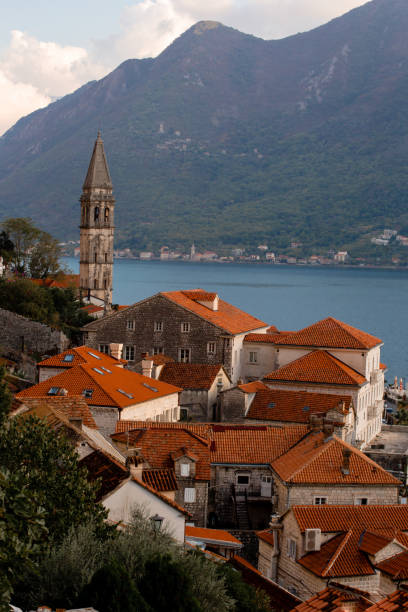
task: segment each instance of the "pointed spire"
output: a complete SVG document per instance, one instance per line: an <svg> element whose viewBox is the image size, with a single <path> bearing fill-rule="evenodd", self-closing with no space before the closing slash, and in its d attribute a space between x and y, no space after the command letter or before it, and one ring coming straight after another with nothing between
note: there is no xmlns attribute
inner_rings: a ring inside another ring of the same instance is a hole
<svg viewBox="0 0 408 612"><path fill-rule="evenodd" d="M85 181L83 185L83 189L101 188L112 189L112 184L108 166L104 150L103 142L99 129L98 132Z"/></svg>

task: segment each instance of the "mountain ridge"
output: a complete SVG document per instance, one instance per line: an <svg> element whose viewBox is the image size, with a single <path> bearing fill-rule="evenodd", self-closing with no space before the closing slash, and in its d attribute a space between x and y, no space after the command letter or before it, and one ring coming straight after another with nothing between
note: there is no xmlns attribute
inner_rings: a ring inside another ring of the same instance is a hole
<svg viewBox="0 0 408 612"><path fill-rule="evenodd" d="M209 247L244 246L265 242L273 248L285 248L292 239L303 242L307 248L345 247L360 248L379 227L392 224L401 231L408 231L407 195L408 115L405 102L408 92L408 9L403 0L374 0L314 30L269 42L215 22L197 22L154 59L127 60L101 80L88 82L78 90L20 120L0 140L0 214L28 214L58 236L76 237L79 214L78 200L97 129L102 129L117 202L117 243L139 249L186 245L193 240Z"/></svg>

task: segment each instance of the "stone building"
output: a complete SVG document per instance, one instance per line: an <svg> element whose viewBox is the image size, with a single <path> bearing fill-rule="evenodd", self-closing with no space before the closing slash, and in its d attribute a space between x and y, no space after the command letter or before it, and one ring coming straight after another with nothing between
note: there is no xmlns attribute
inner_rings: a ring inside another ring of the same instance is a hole
<svg viewBox="0 0 408 612"><path fill-rule="evenodd" d="M91 322L83 328L85 344L101 351L108 351L110 343L122 343L124 348L123 358L131 362L139 361L142 353L157 354L164 354L179 362L199 364L222 364L232 382L236 382L239 376L242 347L245 335L252 330L264 333L268 327L265 323L220 299L217 294L196 289L185 291L162 292L99 320Z"/></svg>
<svg viewBox="0 0 408 612"><path fill-rule="evenodd" d="M259 549L258 570L304 600L323 590L329 581L370 593L373 599L377 600L394 591L398 583L407 583L408 505L342 505L304 506L293 507L280 518L272 522L269 529L259 533Z"/></svg>
<svg viewBox="0 0 408 612"><path fill-rule="evenodd" d="M113 261L114 221L114 208L115 200L112 194L113 187L104 150L103 141L99 132L98 134L83 187L83 192L80 199L81 207L80 242L80 288L85 299L98 305L110 306L112 302Z"/></svg>
<svg viewBox="0 0 408 612"><path fill-rule="evenodd" d="M62 351L69 346L69 340L63 332L4 309L0 309L1 344L3 348L23 353L37 353L41 354Z"/></svg>

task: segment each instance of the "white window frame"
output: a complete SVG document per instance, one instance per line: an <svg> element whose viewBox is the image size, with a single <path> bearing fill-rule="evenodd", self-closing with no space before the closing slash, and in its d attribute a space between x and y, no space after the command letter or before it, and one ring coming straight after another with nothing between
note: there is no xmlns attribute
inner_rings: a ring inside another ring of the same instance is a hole
<svg viewBox="0 0 408 612"><path fill-rule="evenodd" d="M216 343L215 341L211 341L207 343L207 354L210 355L215 355L216 353Z"/></svg>
<svg viewBox="0 0 408 612"><path fill-rule="evenodd" d="M257 364L258 362L258 355L257 351L250 351L249 354L249 363L253 364Z"/></svg>
<svg viewBox="0 0 408 612"><path fill-rule="evenodd" d="M297 541L292 538L288 538L287 543L287 551L288 557L294 560L296 560L297 550Z"/></svg>
<svg viewBox="0 0 408 612"><path fill-rule="evenodd" d="M196 489L191 487L186 487L184 490L184 503L195 503L196 499Z"/></svg>
<svg viewBox="0 0 408 612"><path fill-rule="evenodd" d="M183 477L189 477L190 475L190 464L185 462L181 462L180 465L180 476Z"/></svg>
<svg viewBox="0 0 408 612"><path fill-rule="evenodd" d="M100 344L99 345L99 352L109 355L109 350L110 348L108 343L102 343Z"/></svg>
<svg viewBox="0 0 408 612"><path fill-rule="evenodd" d="M178 351L178 361L181 363L190 363L191 361L191 349L189 348L179 348Z"/></svg>
<svg viewBox="0 0 408 612"><path fill-rule="evenodd" d="M314 499L314 505L327 505L328 503L328 497L326 496L315 496Z"/></svg>
<svg viewBox="0 0 408 612"><path fill-rule="evenodd" d="M135 359L135 346L133 345L125 345L124 348L124 359L128 361L134 361Z"/></svg>
<svg viewBox="0 0 408 612"><path fill-rule="evenodd" d="M129 330L134 330L135 328L135 320L127 320L126 323L126 329Z"/></svg>
<svg viewBox="0 0 408 612"><path fill-rule="evenodd" d="M152 350L152 355L163 355L164 353L164 348L162 347L153 347Z"/></svg>
<svg viewBox="0 0 408 612"><path fill-rule="evenodd" d="M188 322L182 322L181 325L181 332L183 333L187 333L191 331L191 324Z"/></svg>
<svg viewBox="0 0 408 612"><path fill-rule="evenodd" d="M162 332L164 327L163 321L155 321L154 324L154 331L157 332Z"/></svg>

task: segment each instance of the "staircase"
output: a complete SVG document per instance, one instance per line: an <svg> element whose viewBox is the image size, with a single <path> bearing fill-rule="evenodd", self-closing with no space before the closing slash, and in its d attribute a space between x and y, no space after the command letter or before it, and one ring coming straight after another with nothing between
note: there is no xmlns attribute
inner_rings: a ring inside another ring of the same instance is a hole
<svg viewBox="0 0 408 612"><path fill-rule="evenodd" d="M237 520L238 526L237 524L238 529L243 530L247 530L251 529L250 519L249 517L246 497L242 496L238 496L240 497L236 497L236 514Z"/></svg>

